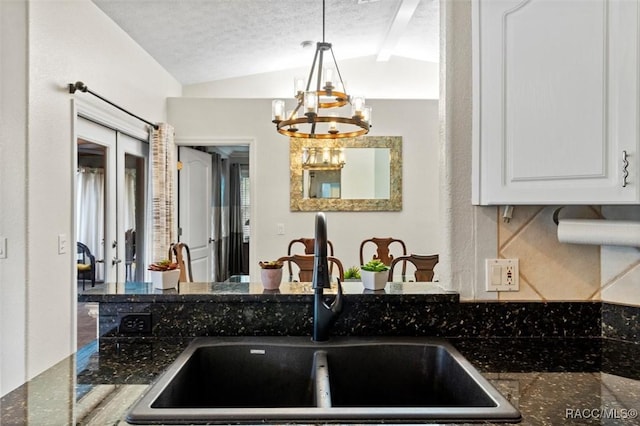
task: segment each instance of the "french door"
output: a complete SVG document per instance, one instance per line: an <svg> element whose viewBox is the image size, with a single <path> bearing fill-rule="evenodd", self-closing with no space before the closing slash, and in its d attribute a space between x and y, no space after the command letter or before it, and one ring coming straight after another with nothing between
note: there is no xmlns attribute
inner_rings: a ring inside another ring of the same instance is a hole
<svg viewBox="0 0 640 426"><path fill-rule="evenodd" d="M111 128L78 116L76 126L78 168L76 182L76 240L88 247L96 259L96 281L103 282L143 281L145 269L145 222L148 163L148 143Z"/></svg>

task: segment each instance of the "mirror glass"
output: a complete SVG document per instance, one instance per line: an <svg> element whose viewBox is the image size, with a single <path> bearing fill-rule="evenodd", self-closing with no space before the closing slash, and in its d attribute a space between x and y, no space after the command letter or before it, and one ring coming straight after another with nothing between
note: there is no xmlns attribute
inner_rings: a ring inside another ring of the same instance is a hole
<svg viewBox="0 0 640 426"><path fill-rule="evenodd" d="M402 158L401 153L402 137L365 137L330 140L319 140L296 138L290 138L291 193L290 197L291 211L399 211L402 207Z"/></svg>
<svg viewBox="0 0 640 426"><path fill-rule="evenodd" d="M337 165L312 163L310 159L305 162L305 152L308 148L303 148L303 198L369 199L390 199L390 148L349 148L339 149L341 161ZM315 158L311 154L308 158Z"/></svg>

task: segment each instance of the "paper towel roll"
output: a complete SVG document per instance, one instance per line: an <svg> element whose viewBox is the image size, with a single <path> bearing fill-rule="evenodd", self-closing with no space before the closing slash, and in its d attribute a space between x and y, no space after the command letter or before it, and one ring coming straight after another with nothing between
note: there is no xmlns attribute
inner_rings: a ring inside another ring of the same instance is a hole
<svg viewBox="0 0 640 426"><path fill-rule="evenodd" d="M627 246L640 247L640 222L633 221L611 220L560 219L557 229L558 240L563 243L602 245Z"/></svg>

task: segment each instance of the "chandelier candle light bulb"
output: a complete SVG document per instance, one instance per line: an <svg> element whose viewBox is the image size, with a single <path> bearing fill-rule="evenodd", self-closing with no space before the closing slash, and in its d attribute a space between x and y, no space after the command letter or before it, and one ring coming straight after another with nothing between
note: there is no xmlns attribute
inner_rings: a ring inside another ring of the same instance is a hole
<svg viewBox="0 0 640 426"><path fill-rule="evenodd" d="M304 92L304 97L305 115L309 116L311 114L316 115L318 108L318 98L316 92L306 91L308 92Z"/></svg>
<svg viewBox="0 0 640 426"><path fill-rule="evenodd" d="M295 124L295 119L296 121L298 117L297 110L291 110L287 112L287 116L290 121L292 121L292 123L289 127L289 131L295 132L299 130L298 129Z"/></svg>
<svg viewBox="0 0 640 426"><path fill-rule="evenodd" d="M284 116L285 104L283 100L275 100L273 101L272 102L272 120L273 122L277 122L283 120Z"/></svg>
<svg viewBox="0 0 640 426"><path fill-rule="evenodd" d="M329 134L338 133L337 122L335 121L330 121L329 124ZM332 114L331 117L335 119L335 114Z"/></svg>
<svg viewBox="0 0 640 426"><path fill-rule="evenodd" d="M364 114L363 113L365 106L365 101L364 97L360 96L354 96L352 103L352 114L354 118L357 118L362 119Z"/></svg>
<svg viewBox="0 0 640 426"><path fill-rule="evenodd" d="M324 89L328 92L331 92L334 88L333 83L333 79L334 69L330 67L326 67L324 71L325 85Z"/></svg>

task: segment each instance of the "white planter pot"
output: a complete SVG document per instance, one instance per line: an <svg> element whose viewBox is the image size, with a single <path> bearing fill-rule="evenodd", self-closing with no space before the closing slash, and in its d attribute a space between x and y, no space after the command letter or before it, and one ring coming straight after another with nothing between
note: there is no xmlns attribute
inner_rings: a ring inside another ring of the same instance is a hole
<svg viewBox="0 0 640 426"><path fill-rule="evenodd" d="M366 289L373 290L381 290L385 288L388 279L389 271L376 272L361 270L361 277L363 285Z"/></svg>
<svg viewBox="0 0 640 426"><path fill-rule="evenodd" d="M155 289L159 289L164 290L173 288L177 287L178 282L180 274L180 269L174 269L176 270L162 271L151 271L151 278Z"/></svg>

